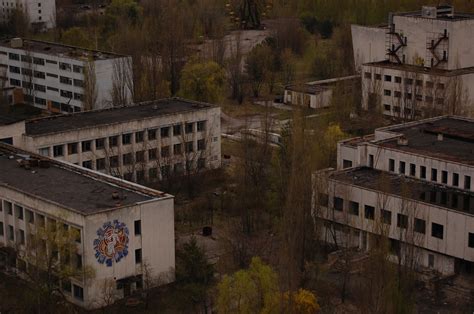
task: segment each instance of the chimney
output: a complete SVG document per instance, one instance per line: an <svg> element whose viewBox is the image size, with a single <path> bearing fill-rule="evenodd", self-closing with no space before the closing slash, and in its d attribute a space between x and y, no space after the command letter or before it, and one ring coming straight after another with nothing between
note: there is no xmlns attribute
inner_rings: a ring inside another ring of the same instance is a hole
<svg viewBox="0 0 474 314"><path fill-rule="evenodd" d="M444 137L442 133L439 133L437 136L437 140L439 141L443 141Z"/></svg>
<svg viewBox="0 0 474 314"><path fill-rule="evenodd" d="M10 44L11 48L22 48L23 46L23 42L22 38L13 38L12 40L11 38Z"/></svg>
<svg viewBox="0 0 474 314"><path fill-rule="evenodd" d="M400 146L408 146L408 139L404 136L400 136L399 138L398 136L397 143Z"/></svg>

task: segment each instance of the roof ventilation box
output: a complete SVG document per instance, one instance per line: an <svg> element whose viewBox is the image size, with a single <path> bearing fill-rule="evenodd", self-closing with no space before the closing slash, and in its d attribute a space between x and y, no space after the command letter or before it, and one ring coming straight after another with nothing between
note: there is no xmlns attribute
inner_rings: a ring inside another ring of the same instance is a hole
<svg viewBox="0 0 474 314"><path fill-rule="evenodd" d="M13 38L12 40L11 38L10 44L11 48L22 48L23 46L23 42L22 38Z"/></svg>
<svg viewBox="0 0 474 314"><path fill-rule="evenodd" d="M433 19L437 18L437 8L432 6L423 6L421 12L422 17L427 18L433 18Z"/></svg>
<svg viewBox="0 0 474 314"><path fill-rule="evenodd" d="M400 146L408 146L408 140L405 136L401 136L397 138L397 144Z"/></svg>

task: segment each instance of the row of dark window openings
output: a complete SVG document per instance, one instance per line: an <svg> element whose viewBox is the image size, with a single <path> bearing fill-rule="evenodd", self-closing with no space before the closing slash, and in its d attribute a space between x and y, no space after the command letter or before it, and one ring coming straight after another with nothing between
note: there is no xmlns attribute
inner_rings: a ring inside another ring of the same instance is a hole
<svg viewBox="0 0 474 314"><path fill-rule="evenodd" d="M21 206L17 204L14 204L8 201L0 199L0 213L5 211L7 215L12 216L21 221L25 220L27 222L31 224L36 224L40 227L46 227L46 216L36 213ZM63 224L64 231L68 231L70 227L76 236L75 240L77 243L81 243L81 234L80 229L71 226L67 224ZM59 223L55 219L47 218L48 222L48 226L53 230L58 227Z"/></svg>
<svg viewBox="0 0 474 314"><path fill-rule="evenodd" d="M404 95L404 99L411 100L413 99L413 94L409 92L405 92ZM425 102L428 103L433 103L435 97L431 96L427 96L429 95L425 96ZM402 96L402 92L400 91L394 91L393 96L396 98L401 98ZM438 97L435 99L437 104L439 105L444 103L444 98ZM415 94L415 100L419 101L423 101L423 95L419 94ZM392 91L387 89L384 89L384 96L392 96Z"/></svg>
<svg viewBox="0 0 474 314"><path fill-rule="evenodd" d="M402 112L401 111L401 107L396 105L391 106L390 104L385 104L383 105L384 111L389 111L390 113L393 108L393 112L398 113ZM405 115L411 115L412 113L412 109L410 108L405 107L403 111ZM422 115L422 111L420 110L415 110L414 113L415 117L421 117Z"/></svg>
<svg viewBox="0 0 474 314"><path fill-rule="evenodd" d="M133 153L127 153L122 155L122 160L124 165L128 165L137 162L145 162L145 153L148 153L148 160L151 161L157 160L158 152L158 148L154 148L147 151L144 150L135 152L135 159ZM173 155L178 156L182 155L184 153L190 153L195 152L194 141L190 141L183 143L178 143L173 145ZM79 143L69 143L67 146L67 155L73 155L78 153L78 149ZM64 145L55 145L53 148L53 157L60 157L64 156ZM170 150L171 146L162 146L161 149L160 154L162 158L167 158L171 156ZM92 151L92 141L85 141L81 143L82 152L88 152ZM204 151L206 148L206 144L205 139L199 139L197 142L197 151ZM49 156L49 147L39 149L39 154L45 156ZM118 167L118 156L113 156L112 155L110 164L113 168L115 163ZM98 166L99 170L105 169L105 159L101 158L97 159L97 163L104 163L104 168ZM96 149L103 149L103 146L98 147L96 142ZM91 160L84 162L93 164ZM112 160L117 160L117 164Z"/></svg>
<svg viewBox="0 0 474 314"><path fill-rule="evenodd" d="M101 139L91 140L81 142L81 146L82 152L87 152L92 151L93 142L95 142L95 148L96 150L105 148L105 138L99 138ZM53 146L53 156L56 157L64 156L64 144L62 145L57 145ZM127 145L132 144L132 133L130 133L121 135L122 141L122 145ZM110 148L118 146L119 140L119 136L112 136L108 138L108 145ZM78 153L78 143L67 144L68 148L68 153L69 155ZM171 127L162 127L160 131L161 138L166 138L170 137L170 131ZM140 143L144 141L144 137L145 131L135 132L135 143ZM157 129L147 130L148 141L157 139ZM185 123L185 133L189 134L194 132L194 123ZM181 135L182 125L175 125L173 128L173 135L176 136ZM205 131L205 121L197 122L197 131L201 132ZM40 154L49 154L49 147L39 149ZM198 149L205 147L205 140L198 140ZM188 150L192 151L191 144L194 142L185 142L186 146Z"/></svg>
<svg viewBox="0 0 474 314"><path fill-rule="evenodd" d="M18 3L18 4L15 2L8 2L7 0L6 5L7 6L15 7L18 6L21 8L23 7L22 3ZM6 6L5 5L5 2L3 1L2 0L2 5ZM40 7L40 2L38 6Z"/></svg>
<svg viewBox="0 0 474 314"><path fill-rule="evenodd" d="M112 156L108 159L109 161L108 166L106 163L106 158L99 158L95 160L95 168L92 160L87 160L82 162L82 167L83 167L100 171L107 169L107 166L110 168L116 168L120 166L119 161L119 156ZM132 153L122 154L122 166L128 166L137 163L145 162L145 151L135 152L135 159ZM152 162L157 160L157 149L152 149L148 150L149 157L148 162ZM200 157L202 158L198 158L198 168L201 169L205 167L205 158ZM176 163L174 168L176 173L183 172L179 169L184 168L181 163ZM165 154L162 149L162 157L164 158L169 157L169 153ZM199 150L203 150L206 148L204 147L199 148ZM181 156L183 153L175 154ZM187 150L187 153L191 152L191 150ZM176 144L173 146L180 145L182 144Z"/></svg>
<svg viewBox="0 0 474 314"><path fill-rule="evenodd" d="M57 102L55 101L51 101L51 107L58 110L62 112L70 113L75 112L80 112L82 111L80 107ZM43 98L39 97L34 97L31 95L26 94L24 95L23 96L25 101L29 103L33 103L40 106L45 107L47 104L47 100Z"/></svg>
<svg viewBox="0 0 474 314"><path fill-rule="evenodd" d="M15 79L10 78L10 84L11 86L22 87L26 89L28 89L46 93L47 89L49 91L59 92L61 97L75 99L73 100L83 101L84 97L84 95L80 93L74 93L70 91L56 88L43 85L39 84L34 84L31 82L26 81L22 81Z"/></svg>
<svg viewBox="0 0 474 314"><path fill-rule="evenodd" d="M8 55L10 60L19 61L21 60L22 62L31 63L44 66L46 63L51 64L58 64L59 69L65 71L71 72L72 71L76 73L83 73L84 69L82 66L76 65L72 65L68 63L65 63L52 60L33 57L26 55L22 55L14 53L9 53Z"/></svg>
<svg viewBox="0 0 474 314"><path fill-rule="evenodd" d="M408 173L406 167L406 162L402 161L399 161L398 174L408 175L416 178L416 165L411 163L409 166ZM437 182L448 185L448 172L443 170L441 173L441 181L438 181L438 170L434 168L431 168L431 172L430 181ZM459 187L459 181L460 177L458 173L452 173L451 185L455 187ZM423 179L427 179L427 168L424 166L419 166L419 178ZM465 175L464 178L464 189L469 190L471 189L471 176ZM388 167L390 172L395 172L395 159L389 159L389 163ZM373 167L373 155L369 155L369 167Z"/></svg>
<svg viewBox="0 0 474 314"><path fill-rule="evenodd" d="M46 79L46 77L59 78L59 82L66 85L73 85L77 87L84 87L84 81L79 79L75 79L64 76L60 76L56 74L51 73L47 73L30 69L26 68L22 68L10 65L9 67L9 71L10 73L26 75L27 76L36 78L41 79Z"/></svg>
<svg viewBox="0 0 474 314"><path fill-rule="evenodd" d="M62 279L60 280L58 276L52 274L52 279L51 281L54 286L58 288L60 287L63 292L68 295L72 295L78 300L83 301L84 297L83 288L75 284L72 284L70 280L66 279ZM19 258L15 260L17 261L13 260L10 266L15 267L21 272L25 272L28 270L28 266L31 270L37 268L32 264L25 261ZM15 264L16 261L16 266Z"/></svg>
<svg viewBox="0 0 474 314"><path fill-rule="evenodd" d="M65 254L65 256L60 256L59 250L54 251L54 250L50 252L52 257L57 261L69 265L73 264L77 270L82 270L82 264L83 266L82 258L81 254L69 252L71 254ZM25 231L17 227L17 233L15 238L15 229L13 225L9 225L6 231L7 239L12 242L16 242L17 244L24 245L26 244L25 239ZM42 239L38 244L39 247L37 249L45 253L50 248L47 248L46 240ZM4 223L0 220L0 236L5 236ZM72 261L70 256L74 256L74 260Z"/></svg>
<svg viewBox="0 0 474 314"><path fill-rule="evenodd" d="M95 168L92 160L87 160L82 162L82 167L99 171L103 171L107 169L106 158L99 158L95 160ZM136 152L135 160L134 161L132 153L122 155L122 161L124 166L131 165L135 162L137 163L145 161L144 157L144 151ZM119 167L119 156L109 156L109 161L108 168L115 168ZM148 152L149 157L148 162L152 162L157 160L157 149L150 149ZM174 164L174 172L178 174L184 172L184 166L182 162ZM158 178L157 168L149 168L149 177L153 179ZM205 168L206 159L201 157L202 158L198 158L197 165L198 169L202 169ZM140 180L140 178L145 178L144 174L144 170L137 170L137 180ZM166 165L161 167L162 173L169 173L169 171L166 171L167 167L171 170L170 165ZM123 175L127 177L133 178L133 173ZM168 157L165 153L164 155L162 150L162 157ZM205 148L198 148L199 150L203 150ZM187 161L187 163L191 163L193 161ZM193 168L188 165L188 169Z"/></svg>
<svg viewBox="0 0 474 314"><path fill-rule="evenodd" d="M134 235L136 236L140 236L142 235L141 220L135 220L134 223ZM135 263L137 264L141 264L142 262L142 249L136 249L135 252Z"/></svg>
<svg viewBox="0 0 474 314"><path fill-rule="evenodd" d="M440 239L444 239L444 226L433 222L431 226L431 236ZM426 221L419 218L414 218L413 228L415 232L422 234L426 234ZM409 225L409 219L408 215L397 213L397 227L404 229L407 229ZM384 224L391 225L392 223L392 212L384 209L380 209L380 219ZM375 206L364 205L364 217L369 220L375 220ZM359 210L360 206L358 202L349 201L348 208L348 213L359 217ZM334 210L342 212L344 209L344 199L337 197L333 197L333 206ZM474 233L468 233L468 246L474 249ZM327 200L328 197L320 196L320 200Z"/></svg>
<svg viewBox="0 0 474 314"><path fill-rule="evenodd" d="M184 163L182 162L175 163L174 165L164 165L159 168L157 167L153 167L148 169L148 179L153 180L158 179L158 168L160 171L161 179L168 178L174 175L181 175L185 173L185 170L189 171L194 169L193 165L193 161L186 161L186 169ZM136 178L136 182L144 182L146 178L144 169L140 170L135 171ZM197 163L197 169L205 169L206 165L206 158L198 158ZM133 176L134 172L128 172L123 174L123 179L129 181L133 181ZM121 177L121 174L118 173L114 176Z"/></svg>
<svg viewBox="0 0 474 314"><path fill-rule="evenodd" d="M426 81L424 84L424 81L419 79L405 78L403 79L405 85L413 85L415 82L415 85L421 87L425 86L427 88L433 88L435 85L435 83L431 81ZM393 76L395 84L396 83L402 83L402 77L398 76ZM387 82L392 82L392 76L390 75L384 75L384 81ZM368 79L372 79L372 73L370 72L364 72L364 78ZM436 88L442 90L445 88L445 84L441 83L436 83ZM375 77L375 80L382 80L382 74L380 74L376 73L374 77Z"/></svg>

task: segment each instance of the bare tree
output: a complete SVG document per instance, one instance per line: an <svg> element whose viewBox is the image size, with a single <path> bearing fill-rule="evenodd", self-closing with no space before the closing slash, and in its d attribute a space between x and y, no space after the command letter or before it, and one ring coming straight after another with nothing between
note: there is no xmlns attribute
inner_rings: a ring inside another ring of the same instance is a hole
<svg viewBox="0 0 474 314"><path fill-rule="evenodd" d="M22 83L24 94L24 99L27 104L33 106L35 102L36 90L34 84L34 73L36 68L33 57L26 45L25 54L21 56L23 66L21 70L22 72Z"/></svg>
<svg viewBox="0 0 474 314"><path fill-rule="evenodd" d="M229 43L230 56L227 61L227 65L226 67L230 83L231 89L231 98L237 100L240 105L243 101L244 97L244 87L243 62L243 58L241 50L241 32L236 32L232 42Z"/></svg>
<svg viewBox="0 0 474 314"><path fill-rule="evenodd" d="M97 306L101 307L103 313L105 313L109 312L108 306L109 307L114 304L116 300L118 297L116 292L117 290L117 284L115 280L108 278L109 279L104 279L100 284L100 297L94 302L98 305Z"/></svg>
<svg viewBox="0 0 474 314"><path fill-rule="evenodd" d="M51 312L55 306L55 301L58 296L64 297L62 291L70 288L70 281L72 277L82 280L89 280L95 276L93 269L87 265L83 265L82 256L78 254L78 246L77 239L80 237L79 230L65 224L58 220L43 217L42 219L36 219L34 227L28 231L30 231L26 238L26 243L22 243L25 239L24 235L18 237L19 241L17 250L19 263L19 268L26 277L26 279L32 283L33 290L35 297L34 301L40 311ZM27 249L22 249L23 245Z"/></svg>
<svg viewBox="0 0 474 314"><path fill-rule="evenodd" d="M130 98L133 90L133 78L132 59L128 57L114 59L113 64L112 89L110 93L111 97L111 106L123 106L129 104L134 100Z"/></svg>
<svg viewBox="0 0 474 314"><path fill-rule="evenodd" d="M464 85L462 78L462 76L453 76L448 79L446 86L445 100L446 114L453 115L463 115L467 114L466 109L469 105L469 99L467 89Z"/></svg>
<svg viewBox="0 0 474 314"><path fill-rule="evenodd" d="M98 91L97 86L97 80L96 76L95 63L93 60L85 61L84 70L84 99L83 104L84 110L92 110L97 108Z"/></svg>

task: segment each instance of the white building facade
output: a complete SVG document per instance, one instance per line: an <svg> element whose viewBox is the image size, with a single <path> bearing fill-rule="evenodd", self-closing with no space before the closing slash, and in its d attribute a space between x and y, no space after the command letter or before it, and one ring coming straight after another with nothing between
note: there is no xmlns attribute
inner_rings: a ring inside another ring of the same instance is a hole
<svg viewBox="0 0 474 314"><path fill-rule="evenodd" d="M384 115L406 119L435 116L441 114L469 115L473 113L473 104L474 96L471 91L474 83L474 47L472 41L466 41L474 31L474 15L457 13L451 6L439 6L437 7L424 7L419 12L397 13L389 15L389 26L375 27L352 26L352 32L356 70L361 71L363 91L363 107L367 110L380 110Z"/></svg>
<svg viewBox="0 0 474 314"><path fill-rule="evenodd" d="M18 147L46 156L65 161L132 181L139 182L159 180L172 175L181 175L219 168L221 164L221 143L220 108L213 105L174 98L128 106L58 116L21 122L0 127L0 141L9 142Z"/></svg>
<svg viewBox="0 0 474 314"><path fill-rule="evenodd" d="M72 278L61 276L56 283L68 300L78 305L89 309L100 307L111 301L125 297L143 288L144 276L149 276L144 267L153 270L153 277L161 277L163 284L174 281L175 254L174 219L174 202L172 196L90 170L23 151L4 144L0 145L0 268L16 271L20 275L34 270L34 255L39 249L33 240L36 233L45 228L50 228L75 231L74 249L69 258L58 253L57 259L59 263L70 263L77 271ZM47 242L44 254L53 254L50 248L55 244Z"/></svg>
<svg viewBox="0 0 474 314"><path fill-rule="evenodd" d="M348 97L353 96L354 91L360 89L360 75L353 76L341 77L332 79L322 80L300 84L289 85L285 87L284 96L284 104L291 105L301 106L314 109L325 108L330 107L334 90L343 96Z"/></svg>
<svg viewBox="0 0 474 314"><path fill-rule="evenodd" d="M24 95L24 102L54 113L75 112L112 107L112 95L114 80L114 73L118 72L130 74L124 76L131 77L131 58L126 56L90 50L53 43L15 38L0 41L0 65L3 69L3 76L6 81L5 87L14 87L22 90ZM125 82L121 82L124 91L125 103L131 102L131 91L134 87L130 79Z"/></svg>
<svg viewBox="0 0 474 314"><path fill-rule="evenodd" d="M407 247L412 248L410 257L417 266L432 268L443 274L448 275L467 269L472 271L474 267L474 164L471 152L473 146L474 120L460 117L446 116L378 129L373 136L346 140L338 143L338 170L326 172L324 176L320 176L319 188L315 190L315 213L326 222L322 237L329 242L339 241L343 245L369 249L378 236L383 235L389 239L394 256L399 255L403 260L407 259Z"/></svg>
<svg viewBox="0 0 474 314"><path fill-rule="evenodd" d="M22 11L28 19L29 23L37 30L44 30L54 28L56 24L56 0L5 0L0 3L0 22L5 23L9 22L15 10Z"/></svg>

